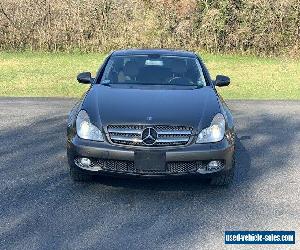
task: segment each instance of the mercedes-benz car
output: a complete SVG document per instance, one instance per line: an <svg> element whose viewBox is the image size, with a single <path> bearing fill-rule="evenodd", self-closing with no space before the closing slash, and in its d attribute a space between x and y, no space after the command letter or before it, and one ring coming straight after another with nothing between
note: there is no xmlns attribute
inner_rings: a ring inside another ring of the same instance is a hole
<svg viewBox="0 0 300 250"><path fill-rule="evenodd" d="M231 112L215 88L229 85L230 81L229 77L217 75L215 80L211 79L210 75L202 59L195 53L186 51L155 49L132 49L115 51L108 55L94 78L90 72L80 73L77 77L78 82L91 85L88 90L72 109L69 115L67 131L67 153L71 177L76 181L86 181L93 175L106 175L155 178L164 177L181 177L188 176L209 178L211 184L218 185L227 185L232 181L234 172L235 138L233 119Z"/></svg>

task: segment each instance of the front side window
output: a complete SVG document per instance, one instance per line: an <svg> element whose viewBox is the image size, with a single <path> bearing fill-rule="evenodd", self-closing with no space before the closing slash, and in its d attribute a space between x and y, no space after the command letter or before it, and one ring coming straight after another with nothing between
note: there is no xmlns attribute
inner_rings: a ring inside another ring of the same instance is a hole
<svg viewBox="0 0 300 250"><path fill-rule="evenodd" d="M183 57L177 56L141 55L133 55L129 56L112 56L109 60L104 71L101 81L104 84L132 84L155 85L203 86L207 86L205 80L201 66L196 58Z"/></svg>

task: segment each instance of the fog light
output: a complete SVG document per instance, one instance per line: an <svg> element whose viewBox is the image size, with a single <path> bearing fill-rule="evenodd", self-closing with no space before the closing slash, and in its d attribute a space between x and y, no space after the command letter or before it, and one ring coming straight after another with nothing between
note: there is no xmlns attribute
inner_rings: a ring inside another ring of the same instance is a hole
<svg viewBox="0 0 300 250"><path fill-rule="evenodd" d="M81 158L79 161L82 166L87 168L91 166L91 160L87 158Z"/></svg>
<svg viewBox="0 0 300 250"><path fill-rule="evenodd" d="M210 161L207 166L207 171L214 172L219 170L223 168L224 166L222 162L220 161Z"/></svg>

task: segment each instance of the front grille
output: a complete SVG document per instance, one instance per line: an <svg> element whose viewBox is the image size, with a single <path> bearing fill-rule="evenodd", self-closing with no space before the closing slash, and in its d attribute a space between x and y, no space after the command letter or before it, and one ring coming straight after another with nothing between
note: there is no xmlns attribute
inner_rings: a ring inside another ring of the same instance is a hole
<svg viewBox="0 0 300 250"><path fill-rule="evenodd" d="M171 173L188 173L195 172L200 168L205 168L205 163L204 165L202 161L190 161L186 162L168 162L167 165L167 171Z"/></svg>
<svg viewBox="0 0 300 250"><path fill-rule="evenodd" d="M167 162L165 171L149 170L143 170L135 169L134 165L134 161L126 160L101 159L91 159L91 169L95 167L99 167L106 171L121 172L125 173L148 174L168 174L193 173L200 169L205 169L207 162L203 161L199 161L171 162ZM79 161L77 157L74 161L78 164Z"/></svg>
<svg viewBox="0 0 300 250"><path fill-rule="evenodd" d="M108 133L111 141L116 144L138 146L154 147L165 146L173 146L184 145L188 143L192 134L193 127L179 126L157 125L153 126L139 125L109 125L107 128ZM157 132L157 137L154 143L149 145L144 142L142 137L143 131L148 128L152 128Z"/></svg>
<svg viewBox="0 0 300 250"><path fill-rule="evenodd" d="M109 171L128 172L134 172L134 163L133 161L119 160L98 159L93 161L92 160L93 165L99 167L100 167L105 170Z"/></svg>

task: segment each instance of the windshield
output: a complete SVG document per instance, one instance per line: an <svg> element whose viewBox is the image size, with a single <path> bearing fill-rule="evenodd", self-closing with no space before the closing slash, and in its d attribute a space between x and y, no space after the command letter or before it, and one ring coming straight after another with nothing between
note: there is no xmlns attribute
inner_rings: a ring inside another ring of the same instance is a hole
<svg viewBox="0 0 300 250"><path fill-rule="evenodd" d="M101 82L103 84L131 84L154 85L163 85L206 86L206 84L201 67L198 60L195 58L172 56L148 55L132 55L128 56L115 56L111 57L106 66Z"/></svg>

